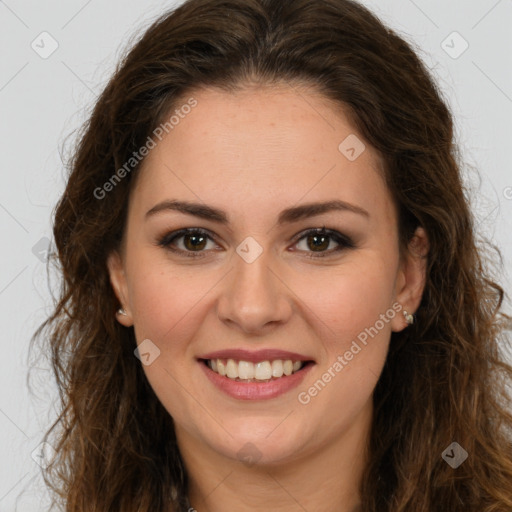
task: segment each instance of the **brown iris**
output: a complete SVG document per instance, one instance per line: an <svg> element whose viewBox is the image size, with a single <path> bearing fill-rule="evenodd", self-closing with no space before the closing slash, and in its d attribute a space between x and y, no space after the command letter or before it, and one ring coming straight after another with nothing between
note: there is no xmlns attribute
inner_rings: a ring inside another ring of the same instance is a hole
<svg viewBox="0 0 512 512"><path fill-rule="evenodd" d="M307 239L308 247L311 249L327 249L327 248L329 244L329 236L321 234L310 234L312 235L308 235ZM309 245L311 240L314 240L313 245ZM321 240L320 242L318 241Z"/></svg>
<svg viewBox="0 0 512 512"><path fill-rule="evenodd" d="M207 241L207 236L203 235L193 234L185 234L183 237L184 244L187 249L192 251L199 250L203 249Z"/></svg>

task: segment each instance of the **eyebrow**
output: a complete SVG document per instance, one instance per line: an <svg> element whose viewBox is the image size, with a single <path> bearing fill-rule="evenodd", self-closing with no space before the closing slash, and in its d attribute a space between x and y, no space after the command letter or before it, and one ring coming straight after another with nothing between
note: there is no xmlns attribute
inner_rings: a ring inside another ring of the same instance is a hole
<svg viewBox="0 0 512 512"><path fill-rule="evenodd" d="M295 222L299 220L332 211L342 211L351 212L369 218L370 216L367 210L360 207L341 200L332 200L325 202L314 202L288 208L282 211L279 215L277 224L280 225ZM146 219L158 213L168 211L177 211L205 219L222 224L229 224L229 220L227 214L223 210L203 204L185 201L170 200L166 200L157 204L146 213L145 217Z"/></svg>

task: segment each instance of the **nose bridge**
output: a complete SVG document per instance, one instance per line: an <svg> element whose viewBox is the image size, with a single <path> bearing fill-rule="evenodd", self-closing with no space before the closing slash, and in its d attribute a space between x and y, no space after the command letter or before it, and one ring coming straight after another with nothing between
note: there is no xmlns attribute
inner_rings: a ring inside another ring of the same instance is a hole
<svg viewBox="0 0 512 512"><path fill-rule="evenodd" d="M219 317L224 321L230 321L237 324L241 329L247 332L258 331L271 323L282 322L288 319L291 311L291 306L285 288L275 274L271 251L269 249L265 249L249 236L237 247L237 251L232 260L234 267L223 291L219 304Z"/></svg>

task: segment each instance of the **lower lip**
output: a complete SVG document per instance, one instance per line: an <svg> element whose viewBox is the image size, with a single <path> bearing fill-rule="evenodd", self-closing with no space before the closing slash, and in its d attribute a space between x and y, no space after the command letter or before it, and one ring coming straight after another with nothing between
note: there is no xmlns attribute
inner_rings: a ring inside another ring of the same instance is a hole
<svg viewBox="0 0 512 512"><path fill-rule="evenodd" d="M262 400L274 398L283 394L298 386L302 381L315 364L309 363L299 371L289 376L286 376L266 382L253 382L247 383L236 381L215 372L208 367L203 361L198 361L206 375L215 386L228 395L234 398L244 400Z"/></svg>

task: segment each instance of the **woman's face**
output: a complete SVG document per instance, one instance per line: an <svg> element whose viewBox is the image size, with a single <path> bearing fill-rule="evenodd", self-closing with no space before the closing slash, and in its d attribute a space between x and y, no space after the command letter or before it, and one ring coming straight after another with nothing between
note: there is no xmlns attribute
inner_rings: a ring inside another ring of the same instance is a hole
<svg viewBox="0 0 512 512"><path fill-rule="evenodd" d="M193 93L196 103L149 152L130 196L128 217L122 253L109 258L111 281L127 316L117 316L125 326L133 325L145 373L156 394L173 419L182 449L194 446L206 453L270 463L289 461L328 446L351 431L363 431L371 420L371 397L386 357L391 332L406 328L402 308L414 313L419 304L424 282L423 263L408 256L400 265L396 213L379 168L379 157L350 124L343 112L314 94L285 86L247 90L233 94L207 88ZM186 228L200 230L183 235L175 233ZM204 361L214 359L213 369ZM326 234L313 232L324 227ZM175 206L185 204L191 211Z"/></svg>

